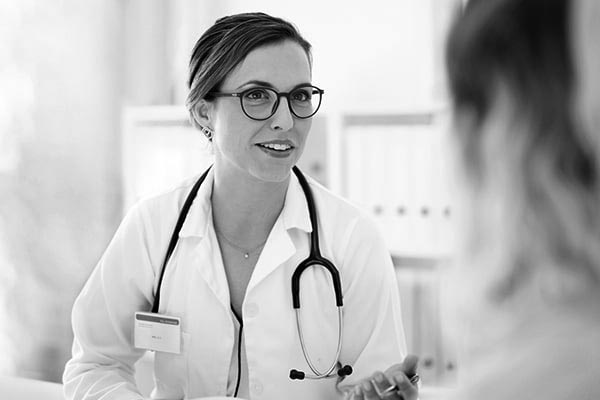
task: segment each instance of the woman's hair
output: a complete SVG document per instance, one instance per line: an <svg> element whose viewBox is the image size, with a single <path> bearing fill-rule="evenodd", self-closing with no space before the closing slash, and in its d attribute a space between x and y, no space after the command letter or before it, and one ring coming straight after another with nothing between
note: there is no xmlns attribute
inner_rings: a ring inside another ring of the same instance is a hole
<svg viewBox="0 0 600 400"><path fill-rule="evenodd" d="M585 285L600 284L600 198L598 188L598 149L582 131L575 111L576 81L571 42L571 1L565 0L470 0L451 28L446 50L447 70L453 109L458 123L455 135L460 163L472 195L472 217L467 227L466 241L471 270L485 281L476 283L485 298L495 304L518 298L541 295L547 301L547 295L571 295ZM461 126L460 117L469 122Z"/></svg>
<svg viewBox="0 0 600 400"><path fill-rule="evenodd" d="M190 112L201 99L213 100L209 93L213 91L218 91L223 81L234 68L253 50L261 46L277 43L288 40L298 43L306 53L310 64L311 60L311 44L303 38L295 26L285 20L262 13L243 13L220 18L202 35L195 45L190 60L188 85L190 90L185 104ZM192 114L192 120L195 126L196 124Z"/></svg>
<svg viewBox="0 0 600 400"><path fill-rule="evenodd" d="M587 135L588 140L596 151L596 163L600 163L600 115L600 67L600 19L600 3L596 0L576 0L572 14L574 22L572 42L574 50L577 89L576 98L576 111L579 115L582 126L582 134Z"/></svg>

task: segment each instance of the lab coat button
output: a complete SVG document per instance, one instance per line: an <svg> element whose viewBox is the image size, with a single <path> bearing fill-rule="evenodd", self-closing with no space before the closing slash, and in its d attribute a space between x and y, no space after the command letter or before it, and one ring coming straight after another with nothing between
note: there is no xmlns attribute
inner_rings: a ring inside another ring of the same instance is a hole
<svg viewBox="0 0 600 400"><path fill-rule="evenodd" d="M258 395L260 395L263 391L263 385L259 382L255 382L252 386L252 388L253 394Z"/></svg>
<svg viewBox="0 0 600 400"><path fill-rule="evenodd" d="M246 306L245 311L245 315L250 318L253 318L257 316L259 312L259 308L257 304L253 303L250 303Z"/></svg>

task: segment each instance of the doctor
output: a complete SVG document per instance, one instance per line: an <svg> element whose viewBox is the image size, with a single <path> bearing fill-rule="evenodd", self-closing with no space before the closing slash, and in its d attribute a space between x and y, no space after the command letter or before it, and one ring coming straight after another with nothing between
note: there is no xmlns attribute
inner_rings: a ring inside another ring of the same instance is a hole
<svg viewBox="0 0 600 400"><path fill-rule="evenodd" d="M356 398L417 399L417 389L406 376L413 363L401 363L406 353L396 280L390 258L380 234L364 214L307 177L318 220L311 221L307 194L292 167L297 163L324 92L311 83L311 46L290 23L259 12L220 18L196 43L190 63L188 108L194 125L202 131L214 148L214 165L203 175L161 194L140 202L130 210L75 303L72 316L74 335L72 359L67 363L63 379L67 399L142 399L134 380L134 364L148 349L155 350L155 386L151 398L172 399L230 396L252 399L317 399ZM332 273L315 265L301 274L299 323L292 302L291 283L293 273L310 252L312 235L317 233L321 255L332 262L339 273L343 298L343 320L339 321ZM173 321L164 337L137 332L154 321ZM159 318L140 321L139 311L154 312ZM150 340L166 340L169 344L147 345ZM190 208L182 214L187 199ZM320 374L313 373L309 361ZM310 379L318 374L330 376Z"/></svg>

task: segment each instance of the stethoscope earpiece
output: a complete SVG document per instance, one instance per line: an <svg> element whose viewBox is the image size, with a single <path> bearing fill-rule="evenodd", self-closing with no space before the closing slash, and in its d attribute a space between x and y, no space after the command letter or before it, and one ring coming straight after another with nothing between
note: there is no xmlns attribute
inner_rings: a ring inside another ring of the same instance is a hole
<svg viewBox="0 0 600 400"><path fill-rule="evenodd" d="M351 366L349 365L345 365L345 366L339 369L338 369L337 373L340 377L344 377L352 374L353 370Z"/></svg>
<svg viewBox="0 0 600 400"><path fill-rule="evenodd" d="M291 380L302 380L305 378L305 374L304 372L293 369L289 371L291 372L290 373L289 376Z"/></svg>

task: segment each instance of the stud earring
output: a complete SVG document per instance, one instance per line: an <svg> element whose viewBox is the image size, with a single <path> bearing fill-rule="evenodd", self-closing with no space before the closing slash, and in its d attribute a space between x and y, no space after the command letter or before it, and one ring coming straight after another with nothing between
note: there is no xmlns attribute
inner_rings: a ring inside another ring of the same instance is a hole
<svg viewBox="0 0 600 400"><path fill-rule="evenodd" d="M214 131L207 127L201 126L201 131L204 135L209 141L213 141L212 140L214 134Z"/></svg>

